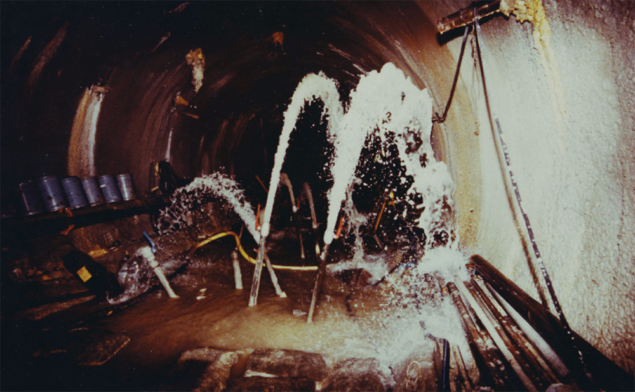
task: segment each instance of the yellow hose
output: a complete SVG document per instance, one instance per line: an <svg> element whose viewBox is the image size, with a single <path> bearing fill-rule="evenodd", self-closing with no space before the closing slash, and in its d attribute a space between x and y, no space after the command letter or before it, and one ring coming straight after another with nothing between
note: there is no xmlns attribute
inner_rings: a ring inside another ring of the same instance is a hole
<svg viewBox="0 0 635 392"><path fill-rule="evenodd" d="M237 247L239 251L244 258L251 263L255 265L257 260L252 258L246 253L241 244L240 240L238 236L235 232L231 231L225 231L213 235L210 237L198 243L193 250L195 250L207 244L216 240L227 236L231 236L235 239ZM275 265L275 264L271 266L275 269L280 270L307 271L315 271L319 268L316 266L291 266Z"/></svg>

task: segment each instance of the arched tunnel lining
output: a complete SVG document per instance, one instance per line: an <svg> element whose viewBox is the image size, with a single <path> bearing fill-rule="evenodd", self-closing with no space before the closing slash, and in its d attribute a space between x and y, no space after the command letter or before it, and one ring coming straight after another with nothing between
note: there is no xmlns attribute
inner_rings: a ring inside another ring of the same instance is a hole
<svg viewBox="0 0 635 392"><path fill-rule="evenodd" d="M105 94L97 126L95 161L97 174L131 172L140 193L149 191L150 162L165 159L168 150L173 165L181 175L194 176L222 169L235 174L253 196L260 192L252 176L256 171L266 183L281 126L282 113L298 81L308 73L322 71L339 82L344 98L357 82L361 70L377 70L386 62L393 62L420 88L426 87L441 111L452 82L458 42L439 45L433 21L466 4L452 4L332 3L325 4L257 3L240 11L228 3L187 6L182 12L171 13L172 4L153 10L143 5L119 5L103 15L88 6L62 8L52 20L44 13L33 21L47 21L46 29L3 23L3 41L13 34L4 58L13 57L30 34L34 41L9 74L9 61L3 62L3 75L10 75L8 88L3 88L3 196L11 181L49 174L66 175L70 135L81 92L113 69L109 92ZM532 27L499 18L484 27L486 65L492 66L495 102L501 106L503 126L510 132L512 157L518 159L519 175L545 256L574 328L632 373L633 332L632 296L627 287L633 282L633 241L627 231L634 218L625 208L632 199L633 164L628 159L633 117L626 107L633 94L632 84L617 88L619 59L609 64L615 75L600 74L604 84L575 87L566 74L562 76L573 124L554 127L557 119L550 106L548 80L542 77L540 54L530 44ZM473 64L466 60L448 121L434 127L435 153L449 165L455 181L461 243L466 252L480 252L529 292L536 294L516 225L510 211L485 115ZM589 16L565 3L559 9L548 2L547 13L553 20L555 44L563 70L578 56L565 50L570 41L566 26L579 21L575 28L591 38L587 47L611 56L633 38L632 28L608 53L600 40L620 30L604 20L606 32L589 27ZM549 181L562 180L571 166L586 154L607 165L606 174L589 197L579 197L571 203L552 199L568 185L580 194L584 188L568 183L541 196ZM602 215L574 217L566 210L593 208L606 212L601 200L619 213L611 218L622 223L600 235L604 244L593 244L593 226L602 227ZM611 119L619 119L621 125L598 138L607 148L599 152L590 145L573 144L574 128L611 127ZM597 90L609 98L606 120L598 123L576 114L588 110L580 101ZM200 47L206 60L204 85L195 95L185 54ZM173 101L178 92L195 106L198 120L175 111ZM626 311L606 311L595 320L587 320L592 311L617 303ZM603 267L593 261L609 259L615 275L596 278ZM283 53L276 49L270 37L275 31L284 31ZM565 244L585 250L587 256L572 257L562 250ZM539 177L560 154L568 162ZM598 60L581 68L590 74L607 66ZM56 53L47 56L47 47L65 30ZM578 294L599 283L595 294L581 302ZM15 5L9 16L26 19L25 11ZM533 120L541 111L549 125ZM529 131L542 127L538 141ZM518 126L513 114L526 121L525 127ZM504 94L516 88L518 99ZM613 161L602 158L617 149ZM617 341L624 342L625 349L613 349ZM619 6L604 13L617 16ZM265 148L269 159L262 165ZM584 10L598 8L585 3ZM32 70L42 68L37 78ZM18 146L9 152L4 146ZM519 69L526 75L513 75ZM601 332L608 327L615 333Z"/></svg>

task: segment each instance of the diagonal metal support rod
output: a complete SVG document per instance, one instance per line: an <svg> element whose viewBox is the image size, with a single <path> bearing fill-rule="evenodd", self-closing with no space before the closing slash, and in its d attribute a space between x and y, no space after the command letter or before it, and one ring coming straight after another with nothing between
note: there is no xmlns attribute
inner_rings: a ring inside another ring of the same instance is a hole
<svg viewBox="0 0 635 392"><path fill-rule="evenodd" d="M303 185L303 191L307 200L308 200L309 204L312 222L312 228L315 240L315 251L319 258L320 251L318 231L318 227L315 209L314 202L311 189L307 181Z"/></svg>
<svg viewBox="0 0 635 392"><path fill-rule="evenodd" d="M326 267L326 263L330 244L325 244L323 252L320 258L320 263L317 276L316 277L315 285L313 291L311 304L310 309L308 314L307 323L312 323L314 313L317 302L322 288Z"/></svg>
<svg viewBox="0 0 635 392"><path fill-rule="evenodd" d="M290 179L286 173L281 173L281 181L284 183L288 190L291 204L292 206L292 211L293 215L292 219L294 220L295 227L300 247L300 256L303 261L305 258L305 253L303 240L300 228L299 214L299 210L296 204L296 200L294 196L293 188Z"/></svg>
<svg viewBox="0 0 635 392"><path fill-rule="evenodd" d="M251 308L257 304L257 300L259 289L262 271L263 264L265 253L265 246L266 240L264 236L261 236L258 257L255 268L252 283L250 294L249 305Z"/></svg>

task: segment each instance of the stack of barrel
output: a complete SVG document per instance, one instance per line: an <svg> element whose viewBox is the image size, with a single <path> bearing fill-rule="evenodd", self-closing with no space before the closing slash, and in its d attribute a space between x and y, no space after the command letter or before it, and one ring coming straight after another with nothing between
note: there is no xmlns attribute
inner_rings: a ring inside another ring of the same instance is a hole
<svg viewBox="0 0 635 392"><path fill-rule="evenodd" d="M136 198L131 174L121 174L117 176L110 174L97 177L89 177L81 179L75 176L66 177L60 181L57 176L46 176L39 178L36 182L28 181L19 184L19 202L23 215L28 216L39 214L45 212L54 212L69 208L73 210L88 207L94 207L105 204L109 204L132 200Z"/></svg>

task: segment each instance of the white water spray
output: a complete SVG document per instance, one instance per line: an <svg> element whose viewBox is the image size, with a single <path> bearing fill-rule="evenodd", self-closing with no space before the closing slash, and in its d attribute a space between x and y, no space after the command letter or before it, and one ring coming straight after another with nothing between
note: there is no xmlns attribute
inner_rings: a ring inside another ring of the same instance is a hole
<svg viewBox="0 0 635 392"><path fill-rule="evenodd" d="M392 139L397 146L402 163L406 169L406 175L412 176L414 181L408 193L419 193L423 195L425 209L417 222L419 227L430 233L443 224L442 214L444 203L452 205L454 184L444 163L435 161L430 141L432 110L432 100L427 91L418 89L404 74L391 63L387 63L380 72L374 71L361 78L356 90L351 93L350 107L337 127L334 140L334 154L332 172L334 182L328 196L329 205L327 222L324 238L325 245L332 242L340 207L346 196L346 191L355 178L355 172L363 146L369 135L377 133L385 145ZM428 248L432 239L427 240Z"/></svg>
<svg viewBox="0 0 635 392"><path fill-rule="evenodd" d="M171 207L161 211L159 221L163 221L168 222L166 230L178 223L186 220L185 215L188 211L181 207L185 204L192 204L192 201L200 202L206 200L211 196L219 197L225 200L244 222L245 226L256 242L260 242L260 233L256 230L255 225L256 219L253 207L246 199L243 191L234 180L221 173L217 172L210 175L206 175L197 178L186 186L175 191L171 199L172 203ZM184 203L185 199L189 200L189 203ZM178 209L176 212L170 209Z"/></svg>
<svg viewBox="0 0 635 392"><path fill-rule="evenodd" d="M279 184L281 171L284 161L289 142L291 132L295 129L295 125L306 103L311 103L319 98L324 104L323 119L327 114L329 117L327 128L327 136L331 141L333 138L333 129L336 128L342 116L343 112L342 106L339 100L339 93L337 87L337 83L320 72L319 74L310 74L304 77L297 87L292 98L291 103L284 115L284 123L277 150L275 155L274 162L269 188L270 192L268 193L264 217L262 224L261 233L262 238L266 238L269 234L271 217L277 188Z"/></svg>
<svg viewBox="0 0 635 392"><path fill-rule="evenodd" d="M298 86L284 117L284 123L277 149L260 234L255 229L255 216L253 208L246 200L234 181L218 173L196 179L193 183L177 192L192 193L192 198L208 192L225 199L243 220L256 242L264 241L269 234L272 211L290 136L306 104L320 99L324 104L323 117L328 115L327 138L335 146L330 169L334 182L328 194L328 215L324 241L327 245L332 242L339 212L344 202L349 232L355 233L357 248L362 249L360 226L368 222L368 217L356 210L352 200L353 184L362 183L363 173L356 173L363 148L369 137L379 137L383 148L390 143L396 146L406 174L414 179L407 194L418 193L424 197L419 209L425 208L415 223L428 235L426 254L417 266L405 267L390 276L381 256L369 257L360 252L347 264L333 266L332 271L362 267L372 272L373 282L387 276L385 285L387 292L381 304L382 310L370 322L382 328L363 342L352 342L345 355L356 350L370 350L367 355L376 356L385 367L402 361L415 345L423 343L426 332L459 345L467 351L460 321L449 299L441 300L436 296L429 304L418 293L432 286L426 275L444 278L449 281L458 272L464 275L466 258L454 249L440 248L431 249L432 233L439 228L452 229L453 218L445 216L446 206L453 207L452 194L455 188L445 164L435 160L430 141L432 110L432 101L427 91L418 89L401 71L391 64L386 64L380 72L374 71L361 78L358 86L352 94L346 115L340 100L336 82L321 73L307 75Z"/></svg>
<svg viewBox="0 0 635 392"><path fill-rule="evenodd" d="M328 194L328 214L324 240L327 245L332 242L339 212L347 190L355 178L355 173L364 143L370 135L376 132L384 144L390 141L397 145L401 161L406 169L406 174L413 177L414 182L408 193L422 193L424 210L417 223L428 235L447 224L444 209L452 209L454 184L444 163L435 161L430 141L432 110L432 100L427 91L418 89L404 74L391 63L387 63L380 72L374 71L362 77L355 91L351 93L350 106L345 115L340 101L336 82L326 77L323 73L307 75L297 87L284 117L284 123L275 158L269 189L277 189L290 137L305 104L319 99L324 102L324 115L328 114L327 137L334 147L331 171L334 183ZM268 193L261 233L262 238L266 238L270 230L270 223L276 191ZM430 234L426 245L429 249L433 239Z"/></svg>
<svg viewBox="0 0 635 392"><path fill-rule="evenodd" d="M296 89L284 117L284 123L274 161L269 188L274 191L279 187L281 171L289 144L290 136L306 104L320 99L324 104L323 118L328 116L327 129L327 139L334 146L331 169L334 184L328 193L328 210L324 242L327 246L333 240L338 215L343 201L347 200L347 192L356 179L356 170L364 144L372 136L380 137L383 147L392 143L398 148L400 162L405 168L405 174L414 180L407 194L422 194L423 202L416 208L423 211L415 223L427 234L426 249L432 248L433 234L438 230L445 229L449 232L454 224L453 199L454 184L444 162L436 162L430 142L432 110L432 100L426 90L419 90L394 64L388 63L379 72L373 71L362 77L357 87L351 94L349 109L344 113L336 82L322 73L306 75ZM183 191L188 192L201 187L226 199L245 222L254 239L259 242L267 237L270 231L270 223L276 192L271 190L268 194L260 233L256 233L253 207L245 208L246 202L238 189L233 181L217 173L196 180ZM455 245L454 238L450 238L450 246Z"/></svg>

